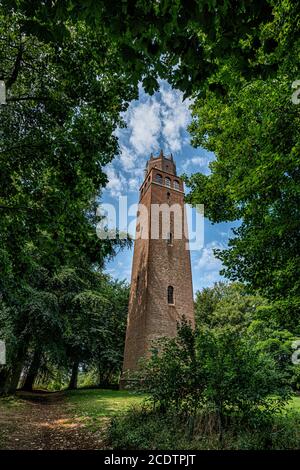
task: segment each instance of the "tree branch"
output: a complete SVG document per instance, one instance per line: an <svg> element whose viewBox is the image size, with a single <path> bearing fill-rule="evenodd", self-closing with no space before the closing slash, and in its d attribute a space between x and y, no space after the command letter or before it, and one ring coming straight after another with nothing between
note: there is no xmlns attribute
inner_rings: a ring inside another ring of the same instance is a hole
<svg viewBox="0 0 300 470"><path fill-rule="evenodd" d="M34 101L46 101L50 99L47 97L42 97L36 96L38 97L30 96L25 96L23 97L11 97L6 99L7 102L27 101L33 100Z"/></svg>
<svg viewBox="0 0 300 470"><path fill-rule="evenodd" d="M31 149L34 148L41 148L45 147L45 143L43 142L39 143L22 143L18 145L13 146L2 150L0 150L0 154L5 154L12 151L27 148Z"/></svg>
<svg viewBox="0 0 300 470"><path fill-rule="evenodd" d="M12 206L0 205L0 210L25 210L32 211L32 208L24 206Z"/></svg>
<svg viewBox="0 0 300 470"><path fill-rule="evenodd" d="M21 68L22 57L23 53L23 46L22 41L20 38L20 42L17 55L14 66L14 68L10 77L6 82L6 86L8 90L16 81Z"/></svg>

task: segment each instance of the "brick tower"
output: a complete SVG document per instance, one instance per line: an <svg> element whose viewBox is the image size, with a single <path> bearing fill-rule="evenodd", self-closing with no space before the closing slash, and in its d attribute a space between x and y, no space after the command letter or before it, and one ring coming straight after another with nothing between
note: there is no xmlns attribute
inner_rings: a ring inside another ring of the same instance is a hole
<svg viewBox="0 0 300 470"><path fill-rule="evenodd" d="M172 155L166 158L161 150L159 157L151 156L146 166L144 181L140 188L140 196L134 248L127 328L121 386L125 383L127 372L138 370L138 360L148 354L153 340L163 336L176 336L177 321L184 315L194 326L194 312L190 255L188 242L184 228L186 224L186 215L184 209L184 194L183 183L176 175L176 167ZM166 208L170 215L167 232L165 228L164 216L161 212L157 218L157 206ZM146 213L142 208L146 208Z"/></svg>

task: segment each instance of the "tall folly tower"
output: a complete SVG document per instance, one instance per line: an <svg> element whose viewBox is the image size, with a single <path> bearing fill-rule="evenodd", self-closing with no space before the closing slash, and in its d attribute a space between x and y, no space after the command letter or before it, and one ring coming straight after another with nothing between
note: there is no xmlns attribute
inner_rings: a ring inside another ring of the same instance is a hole
<svg viewBox="0 0 300 470"><path fill-rule="evenodd" d="M139 359L146 356L150 349L152 341L164 336L172 337L176 335L177 323L183 316L194 325L194 311L190 255L187 234L187 223L184 208L184 193L183 182L176 174L176 167L172 155L166 158L161 150L159 157L151 156L146 166L144 181L140 188L140 196L135 239L126 337L123 368L123 382L128 372L137 370ZM170 223L165 231L165 224L168 211Z"/></svg>

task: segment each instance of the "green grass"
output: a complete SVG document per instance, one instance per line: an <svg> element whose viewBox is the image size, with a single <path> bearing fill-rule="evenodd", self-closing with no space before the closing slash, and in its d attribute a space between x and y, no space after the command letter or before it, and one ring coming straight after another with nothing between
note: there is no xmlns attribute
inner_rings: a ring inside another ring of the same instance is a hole
<svg viewBox="0 0 300 470"><path fill-rule="evenodd" d="M18 441L24 439L26 433L22 426L23 420L30 421L31 414L30 411L33 402L43 406L37 406L35 413L35 419L38 419L39 410L47 413L47 407L53 407L58 418L61 410L61 416L66 426L70 424L79 424L89 431L100 433L103 437L103 443L107 427L112 417L125 415L123 414L134 405L138 405L143 401L144 397L139 394L127 391L92 389L81 389L74 391L66 391L55 394L35 393L20 394L20 396L0 398L0 448L6 448L7 440L11 433L17 433ZM56 416L51 418L54 426L57 420ZM38 420L33 425L37 424Z"/></svg>
<svg viewBox="0 0 300 470"><path fill-rule="evenodd" d="M14 396L9 396L5 397L0 397L0 410L1 408L3 409L16 410L23 408L25 405L24 401Z"/></svg>
<svg viewBox="0 0 300 470"><path fill-rule="evenodd" d="M290 402L288 406L291 410L296 411L300 413L300 396L294 396Z"/></svg>
<svg viewBox="0 0 300 470"><path fill-rule="evenodd" d="M229 450L238 449L248 450L273 449L300 449L300 396L294 396L282 412L274 417L273 422L263 424L263 422L251 423L241 425L233 421L224 432L224 440L222 446L218 438L218 433L208 415L202 419L200 414L195 422L194 432L190 435L189 423L182 422L176 415L160 414L150 409L139 407L127 414L118 416L112 420L112 424L108 429L108 443L114 449L146 449L171 450L190 449L207 450L224 448Z"/></svg>
<svg viewBox="0 0 300 470"><path fill-rule="evenodd" d="M133 392L122 390L97 390L86 390L66 391L66 399L69 410L77 419L84 421L86 425L92 428L96 428L99 422L106 420L114 416L123 414L134 405L139 405L145 397L140 394Z"/></svg>
<svg viewBox="0 0 300 470"><path fill-rule="evenodd" d="M144 411L149 407L143 407L144 412L141 412L141 406L146 396L130 391L91 389L79 390L73 391L66 391L61 402L62 412L67 411L71 417L92 431L102 431L105 437L108 431L110 435L109 445L114 448L145 449L155 448L160 449L187 449L192 448L205 449L218 448L217 439L213 436L201 436L201 431L192 439L188 436L180 423L168 418L161 417ZM294 396L286 407L285 411L276 418L274 426L261 437L256 433L241 429L238 435L227 432L226 449L255 449L266 448L264 442L271 442L270 447L275 449L300 448L300 396ZM17 416L28 406L28 402L17 397L0 398L0 415ZM112 418L116 418L114 428L109 431L109 426ZM126 416L127 411L135 407L135 411ZM0 441L2 436L0 430Z"/></svg>

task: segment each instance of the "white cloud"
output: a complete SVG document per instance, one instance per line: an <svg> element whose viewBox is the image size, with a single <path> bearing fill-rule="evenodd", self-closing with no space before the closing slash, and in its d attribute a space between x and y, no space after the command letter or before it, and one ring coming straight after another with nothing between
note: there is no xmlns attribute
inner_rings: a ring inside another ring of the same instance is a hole
<svg viewBox="0 0 300 470"><path fill-rule="evenodd" d="M119 159L123 168L127 171L128 171L134 168L136 164L137 155L129 148L124 145L120 145L120 155Z"/></svg>
<svg viewBox="0 0 300 470"><path fill-rule="evenodd" d="M203 174L204 173L208 173L209 172L209 168L208 166L209 164L212 159L209 154L204 156L195 156L186 160L186 162L182 165L183 171L187 171L190 167L193 167L193 171L196 171L202 169Z"/></svg>
<svg viewBox="0 0 300 470"><path fill-rule="evenodd" d="M227 245L214 241L209 243L202 249L201 253L200 258L193 260L194 269L198 273L195 275L201 277L201 285L208 287L212 286L213 284L221 279L220 273L219 273L223 266L220 260L215 257L213 251L215 249L225 249Z"/></svg>
<svg viewBox="0 0 300 470"><path fill-rule="evenodd" d="M135 177L136 178L130 178L128 181L128 187L129 191L138 191L139 188L141 184L141 182L139 178Z"/></svg>
<svg viewBox="0 0 300 470"><path fill-rule="evenodd" d="M186 136L183 135L191 119L191 114L189 108L190 100L183 100L183 96L182 92L172 89L167 83L162 81L160 84L160 91L150 98L141 88L139 101L134 101L124 115L124 119L127 124L127 130L125 131L129 136L129 144L137 155L147 155L158 150L160 143L164 146L166 152L174 152L179 151L186 142ZM120 130L116 135L121 136Z"/></svg>
<svg viewBox="0 0 300 470"><path fill-rule="evenodd" d="M199 270L203 270L211 272L212 271L219 273L220 269L222 269L222 264L220 260L215 257L213 250L216 249L224 249L225 247L226 246L218 242L211 242L206 245L202 250L201 257L197 260L196 264L195 269Z"/></svg>
<svg viewBox="0 0 300 470"><path fill-rule="evenodd" d="M213 272L204 273L201 280L203 285L206 287L210 287L214 285L213 284L219 281L220 281L220 276L218 272L217 271L213 271Z"/></svg>
<svg viewBox="0 0 300 470"><path fill-rule="evenodd" d="M105 169L108 179L108 183L106 187L106 189L110 191L112 197L117 197L124 193L124 188L126 188L126 180L123 175L116 171L116 169L111 165Z"/></svg>
<svg viewBox="0 0 300 470"><path fill-rule="evenodd" d="M127 124L131 134L129 140L130 143L135 151L139 155L148 154L155 149L157 149L159 144L159 138L161 130L160 107L159 103L154 98L150 98L147 102L139 104L133 107L133 109L129 110Z"/></svg>
<svg viewBox="0 0 300 470"><path fill-rule="evenodd" d="M191 115L189 109L190 101L188 100L183 101L183 94L177 90L174 90L162 84L161 91L161 99L162 133L168 151L175 152L181 150L183 143L183 138L182 134L186 129L191 119Z"/></svg>
<svg viewBox="0 0 300 470"><path fill-rule="evenodd" d="M225 232L224 231L220 231L219 234L222 238L229 238L230 234L229 235L229 231Z"/></svg>
<svg viewBox="0 0 300 470"><path fill-rule="evenodd" d="M167 83L162 81L160 91L151 96L147 95L140 86L140 100L132 102L127 111L122 116L128 126L125 128L117 129L115 133L119 140L120 146L120 153L119 158L115 159L108 174L109 181L107 188L113 198L124 192L137 191L143 181L145 164L151 153L157 153L161 146L165 153L178 152L187 144L187 135L186 128L190 120L189 100L182 101L183 94L179 91L172 89Z"/></svg>

